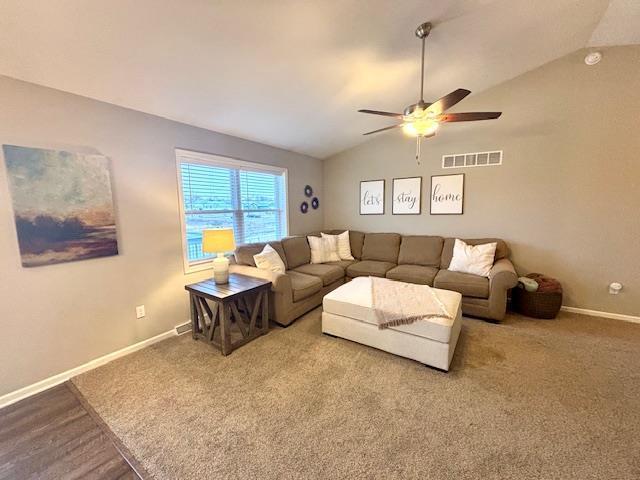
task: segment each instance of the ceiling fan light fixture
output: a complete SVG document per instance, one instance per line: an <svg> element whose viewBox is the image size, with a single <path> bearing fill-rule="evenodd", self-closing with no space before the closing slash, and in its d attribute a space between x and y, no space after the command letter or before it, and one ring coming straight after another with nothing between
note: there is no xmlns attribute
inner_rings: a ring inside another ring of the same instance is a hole
<svg viewBox="0 0 640 480"><path fill-rule="evenodd" d="M422 136L432 136L437 130L439 125L438 122L428 118L423 118L425 119L420 119L410 122L404 124L402 128L404 133L409 136L413 137Z"/></svg>
<svg viewBox="0 0 640 480"><path fill-rule="evenodd" d="M405 123L402 127L403 133L408 136L412 137L416 137L418 134L412 122L408 122L410 123Z"/></svg>
<svg viewBox="0 0 640 480"><path fill-rule="evenodd" d="M401 113L364 109L357 110L360 112L394 118L401 121L400 123L364 133L365 136L395 129L400 127L404 134L410 137L416 138L416 161L420 166L421 140L432 137L436 134L440 123L449 123L496 119L501 116L501 112L472 112L444 113L458 103L472 92L460 87L432 103L424 101L425 59L425 40L431 30L432 24L426 21L416 29L416 36L421 39L422 46L420 76L420 94L418 102L405 107Z"/></svg>

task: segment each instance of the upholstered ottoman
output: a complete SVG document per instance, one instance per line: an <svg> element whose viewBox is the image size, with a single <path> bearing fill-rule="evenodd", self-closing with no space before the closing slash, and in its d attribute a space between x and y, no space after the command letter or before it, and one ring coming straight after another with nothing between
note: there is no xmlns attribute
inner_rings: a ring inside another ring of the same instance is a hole
<svg viewBox="0 0 640 480"><path fill-rule="evenodd" d="M411 324L379 329L375 321L375 313L372 306L371 281L369 277L358 277L327 294L323 300L322 327L323 333L353 341L408 358L445 371L449 369L461 327L461 294L453 291L435 289L438 297L449 312L455 312L454 320L436 319L427 319L418 321Z"/></svg>

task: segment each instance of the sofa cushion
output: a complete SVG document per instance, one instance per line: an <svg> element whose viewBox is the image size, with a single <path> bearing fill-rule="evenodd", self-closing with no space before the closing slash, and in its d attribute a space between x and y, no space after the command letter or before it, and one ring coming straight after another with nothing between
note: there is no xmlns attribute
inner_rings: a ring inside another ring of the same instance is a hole
<svg viewBox="0 0 640 480"><path fill-rule="evenodd" d="M347 275L352 278L360 276L370 276L385 277L386 272L390 270L396 266L396 263L377 261L370 260L357 262L347 267Z"/></svg>
<svg viewBox="0 0 640 480"><path fill-rule="evenodd" d="M351 252L355 259L358 260L362 259L362 253L365 234L363 232L350 230L349 233Z"/></svg>
<svg viewBox="0 0 640 480"><path fill-rule="evenodd" d="M345 272L348 267L353 264L357 262L356 260L341 260L339 261L331 262L327 262L326 265L333 265L341 267Z"/></svg>
<svg viewBox="0 0 640 480"><path fill-rule="evenodd" d="M362 252L362 260L372 260L382 262L397 263L401 235L394 233L367 233L364 237L364 242Z"/></svg>
<svg viewBox="0 0 640 480"><path fill-rule="evenodd" d="M398 259L398 264L401 265L405 264L435 267L439 267L441 259L444 239L438 236L403 236L401 242Z"/></svg>
<svg viewBox="0 0 640 480"><path fill-rule="evenodd" d="M344 277L344 269L341 267L336 265L322 264L305 264L294 269L294 271L320 278L324 286L326 286Z"/></svg>
<svg viewBox="0 0 640 480"><path fill-rule="evenodd" d="M434 267L415 265L408 265L398 265L397 267L393 268L386 273L386 277L390 279L411 283L422 284L433 286L434 279L439 270Z"/></svg>
<svg viewBox="0 0 640 480"><path fill-rule="evenodd" d="M460 239L469 245L476 245L496 242L497 244L495 255L495 261L508 257L510 253L508 245L503 240L494 238L474 239ZM445 269L449 267L453 254L453 250L455 242L455 238L445 238L443 246L440 268Z"/></svg>
<svg viewBox="0 0 640 480"><path fill-rule="evenodd" d="M287 237L281 241L287 261L288 268L291 269L295 268L301 265L310 263L311 253L309 245L306 237Z"/></svg>
<svg viewBox="0 0 640 480"><path fill-rule="evenodd" d="M238 246L234 253L235 259L237 264L242 265L256 266L253 256L257 254L261 253L267 243L261 242L259 243L251 243ZM286 257L281 241L273 241L268 243L277 252L284 263L286 269L288 266Z"/></svg>
<svg viewBox="0 0 640 480"><path fill-rule="evenodd" d="M318 277L290 270L285 273L290 277L293 296L293 303L304 299L320 291L323 285L322 280Z"/></svg>
<svg viewBox="0 0 640 480"><path fill-rule="evenodd" d="M446 270L440 270L435 277L433 285L436 288L450 290L458 292L465 296L485 299L489 297L489 282L488 278L466 273L454 272Z"/></svg>
<svg viewBox="0 0 640 480"><path fill-rule="evenodd" d="M266 243L248 243L250 244L238 245L234 252L234 256L237 264L241 265L256 266L253 256L260 253L263 249Z"/></svg>

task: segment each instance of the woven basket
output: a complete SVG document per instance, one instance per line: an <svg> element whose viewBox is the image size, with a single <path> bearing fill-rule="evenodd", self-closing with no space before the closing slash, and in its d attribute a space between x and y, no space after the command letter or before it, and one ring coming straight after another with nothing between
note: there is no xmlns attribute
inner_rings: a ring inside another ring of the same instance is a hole
<svg viewBox="0 0 640 480"><path fill-rule="evenodd" d="M530 317L545 319L552 319L556 317L562 305L562 292L529 292L521 288L517 287L512 290L512 308L517 312Z"/></svg>

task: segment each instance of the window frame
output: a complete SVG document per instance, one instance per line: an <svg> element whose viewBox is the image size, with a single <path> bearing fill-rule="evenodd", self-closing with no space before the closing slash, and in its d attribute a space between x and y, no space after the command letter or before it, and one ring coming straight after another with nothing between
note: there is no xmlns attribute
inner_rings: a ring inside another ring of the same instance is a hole
<svg viewBox="0 0 640 480"><path fill-rule="evenodd" d="M181 167L182 163L188 163L227 168L241 169L251 171L277 174L283 176L285 197L283 213L286 235L289 231L288 168L247 161L227 156L176 148L175 153L177 186L179 210L183 264L184 273L189 274L211 269L211 259L190 262L188 256L187 228Z"/></svg>

